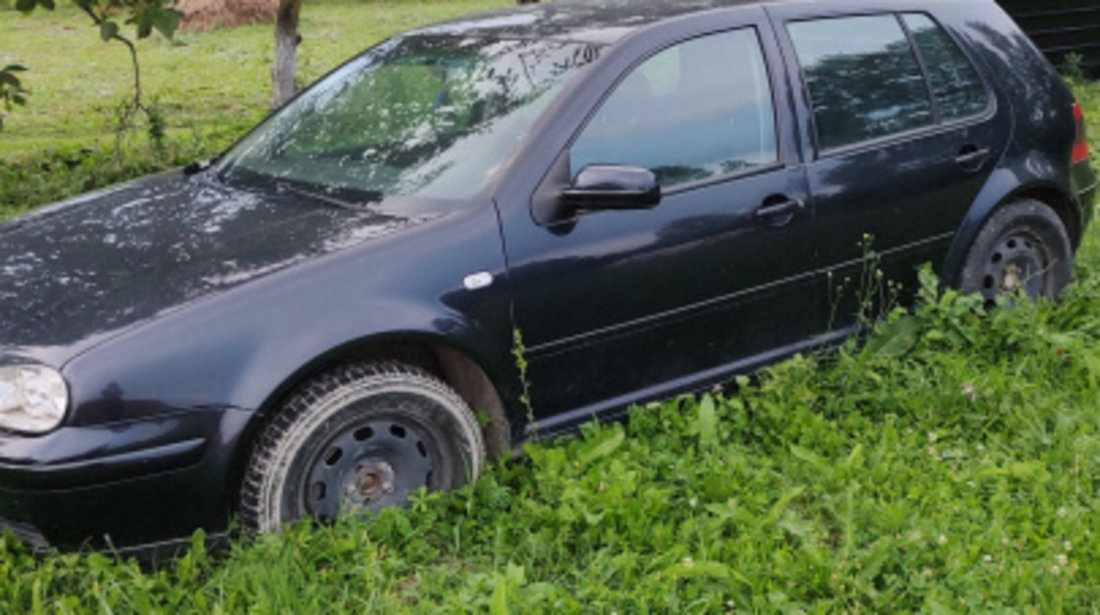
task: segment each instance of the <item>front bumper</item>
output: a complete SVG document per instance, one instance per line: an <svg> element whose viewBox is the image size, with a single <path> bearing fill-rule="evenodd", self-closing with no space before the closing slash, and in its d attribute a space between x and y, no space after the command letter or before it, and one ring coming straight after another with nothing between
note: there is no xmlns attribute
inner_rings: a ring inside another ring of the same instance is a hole
<svg viewBox="0 0 1100 615"><path fill-rule="evenodd" d="M22 541L35 549L56 548L64 550L88 547L99 549L127 549L186 539L199 527L211 534L223 533L228 525L230 483L233 452L246 418L242 411L203 410L174 413L148 420L99 426L65 427L41 437L0 435L0 527L9 529Z"/></svg>

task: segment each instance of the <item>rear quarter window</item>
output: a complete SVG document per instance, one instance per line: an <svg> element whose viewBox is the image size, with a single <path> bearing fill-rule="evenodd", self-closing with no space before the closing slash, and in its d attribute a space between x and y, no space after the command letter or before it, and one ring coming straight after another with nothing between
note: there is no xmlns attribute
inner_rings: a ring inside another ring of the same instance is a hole
<svg viewBox="0 0 1100 615"><path fill-rule="evenodd" d="M902 16L925 63L930 84L941 118L948 120L962 118L982 112L988 105L987 91L979 75L966 56L953 39L938 24L925 14L913 13Z"/></svg>

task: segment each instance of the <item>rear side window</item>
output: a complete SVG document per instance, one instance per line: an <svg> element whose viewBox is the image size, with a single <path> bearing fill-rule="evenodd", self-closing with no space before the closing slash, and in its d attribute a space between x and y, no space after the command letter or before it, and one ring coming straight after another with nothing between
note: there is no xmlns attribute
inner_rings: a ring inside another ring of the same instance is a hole
<svg viewBox="0 0 1100 615"><path fill-rule="evenodd" d="M903 18L924 60L932 90L942 119L956 119L980 113L988 105L987 92L978 74L962 51L946 32L928 16L923 14L905 14Z"/></svg>
<svg viewBox="0 0 1100 615"><path fill-rule="evenodd" d="M640 64L618 84L570 149L572 176L593 163L635 166L653 170L663 188L714 178L778 161L774 107L767 72L757 32L750 28L697 38L666 49Z"/></svg>
<svg viewBox="0 0 1100 615"><path fill-rule="evenodd" d="M920 64L898 19L893 14L829 19L793 23L788 26L802 69L812 103L820 150L829 150L930 125L934 122L933 106Z"/></svg>

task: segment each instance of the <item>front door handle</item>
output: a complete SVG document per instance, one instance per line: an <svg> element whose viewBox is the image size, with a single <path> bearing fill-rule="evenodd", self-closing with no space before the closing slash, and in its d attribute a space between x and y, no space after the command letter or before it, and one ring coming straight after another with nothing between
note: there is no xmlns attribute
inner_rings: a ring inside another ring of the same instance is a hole
<svg viewBox="0 0 1100 615"><path fill-rule="evenodd" d="M789 199L776 203L770 203L766 204L754 212L754 217L759 220L774 219L792 215L805 207L804 201L797 199Z"/></svg>
<svg viewBox="0 0 1100 615"><path fill-rule="evenodd" d="M962 148L956 158L956 163L965 170L973 172L979 170L984 164L991 154L990 148L980 148L975 145L967 145Z"/></svg>

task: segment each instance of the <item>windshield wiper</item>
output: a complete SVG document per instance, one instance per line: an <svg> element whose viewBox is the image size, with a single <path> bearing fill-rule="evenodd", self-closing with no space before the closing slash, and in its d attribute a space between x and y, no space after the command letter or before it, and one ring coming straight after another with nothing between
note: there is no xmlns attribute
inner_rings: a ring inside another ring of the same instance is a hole
<svg viewBox="0 0 1100 615"><path fill-rule="evenodd" d="M220 153L206 160L193 161L182 168L184 174L190 176L198 174L208 170L218 163L224 155L224 153Z"/></svg>
<svg viewBox="0 0 1100 615"><path fill-rule="evenodd" d="M289 192L301 196L317 200L346 209L356 211L362 211L367 209L367 202L354 202L341 199L325 194L311 191L299 188L285 182L279 182L275 184L277 193Z"/></svg>

